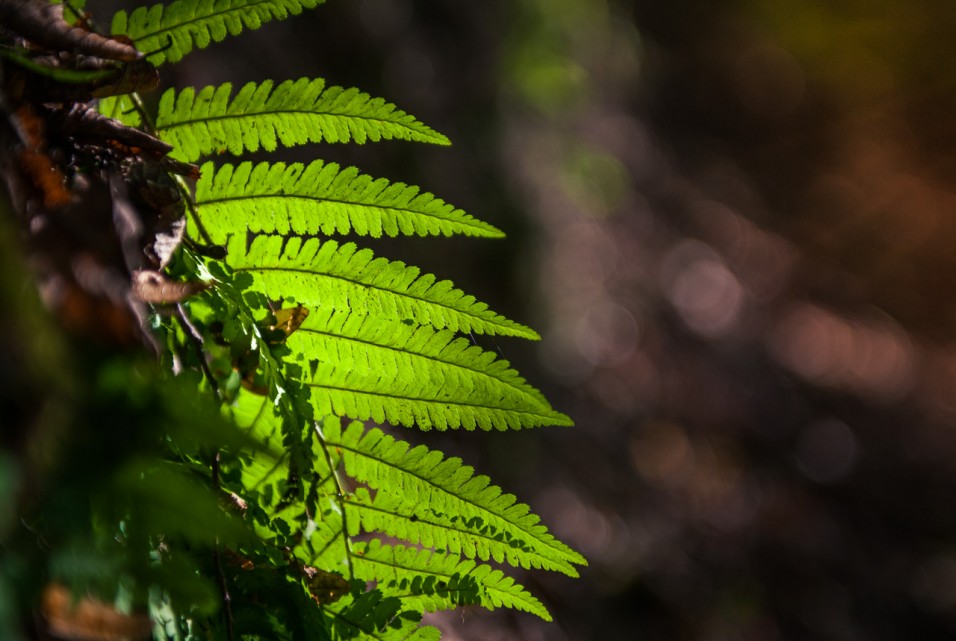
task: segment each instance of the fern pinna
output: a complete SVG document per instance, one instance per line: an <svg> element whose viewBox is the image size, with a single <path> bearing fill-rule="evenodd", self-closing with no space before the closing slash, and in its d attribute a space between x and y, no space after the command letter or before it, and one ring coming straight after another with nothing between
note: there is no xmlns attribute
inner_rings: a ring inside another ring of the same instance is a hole
<svg viewBox="0 0 956 641"><path fill-rule="evenodd" d="M189 212L186 241L168 268L172 278L203 282L209 288L178 304L184 323L159 313L155 324L179 370L201 372L203 393L214 394L245 440L241 446L219 448L211 470L206 459L181 453L176 461L211 482L250 533L218 548L215 576L225 605L216 615L190 606L171 584L158 585L168 595L149 603L165 637L434 639L438 630L420 623L424 612L473 605L514 608L549 619L546 607L498 566L548 570L576 576L583 557L553 537L530 510L461 461L388 435L364 422L430 429L506 430L572 423L503 360L468 341L469 333L538 339L536 332L499 314L446 281L332 236L467 235L495 239L502 231L415 187L318 160L308 164L234 162L229 156L307 143L362 143L392 139L447 145L446 138L386 101L313 79L165 90L154 114L145 111L137 94L110 96L98 105L103 113L144 129L173 147L170 155L182 164L203 161L196 184L179 177ZM128 38L153 66L178 61L192 50L316 6L321 0L179 0L115 15L111 31Z"/></svg>

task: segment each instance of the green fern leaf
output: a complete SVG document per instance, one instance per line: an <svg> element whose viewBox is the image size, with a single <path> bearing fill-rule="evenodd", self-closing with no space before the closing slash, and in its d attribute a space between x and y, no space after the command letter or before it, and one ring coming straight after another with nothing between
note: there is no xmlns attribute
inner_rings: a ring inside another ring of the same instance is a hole
<svg viewBox="0 0 956 641"><path fill-rule="evenodd" d="M462 591L457 594L451 593L444 597L440 592L417 594L412 591L400 597L404 603L434 610L475 602L488 609L499 607L508 607L535 614L548 621L552 619L544 606L511 578L487 565L479 565L470 560L463 560L454 555L437 553L427 550L385 545L374 539L368 542L356 545L355 567L356 577L371 581L386 581L385 592L400 591L410 588L414 577L435 577L444 584L441 590L448 591L450 585L459 585Z"/></svg>
<svg viewBox="0 0 956 641"><path fill-rule="evenodd" d="M324 307L316 310L286 343L293 352L302 354L305 360L315 359L315 366L304 381L312 388L312 400L319 415L330 414L418 428L516 429L546 425L572 425L571 420L551 407L540 392L532 387L502 360L446 330L437 332L429 327L383 321L366 315L337 312Z"/></svg>
<svg viewBox="0 0 956 641"><path fill-rule="evenodd" d="M302 78L295 81L285 81L275 86L268 80L260 84L248 83L230 100L233 88L229 82L217 87L208 86L198 91L188 88L177 93L174 89L166 90L159 102L156 129L159 136L174 146L179 159L192 162L202 157L227 151L235 155L261 148L267 151L274 151L279 144L289 146L313 142L359 142L397 139L448 145L448 139L391 104L357 90L325 85L324 80Z"/></svg>
<svg viewBox="0 0 956 641"><path fill-rule="evenodd" d="M484 304L454 288L450 281L440 281L400 262L376 258L369 249L358 250L353 243L340 244L334 241L320 242L316 239L285 238L274 236L258 236L247 250L245 235L235 235L227 242L227 261L237 273L249 273L253 278L253 288L264 293L293 299L311 309L322 306L360 314L371 314L381 318L431 325L453 331L508 335L534 339L540 338L534 331L494 313Z"/></svg>
<svg viewBox="0 0 956 641"><path fill-rule="evenodd" d="M585 558L553 537L526 505L517 503L513 495L503 493L484 476L475 476L472 469L456 458L445 459L440 452L420 446L410 449L406 442L396 440L377 429L365 430L362 424L353 421L344 432L338 419L325 419L322 428L322 437L328 446L339 449L348 475L376 489L401 495L434 513L456 515L462 519L478 519L503 539L520 543L509 551L501 551L510 562L528 567L558 571L571 576L578 576L574 565L586 565Z"/></svg>
<svg viewBox="0 0 956 641"><path fill-rule="evenodd" d="M257 29L264 23L277 19L284 19L321 4L325 0L178 0L168 5L159 4L137 8L130 14L120 11L113 15L111 31L114 35L123 34L132 39L139 50L148 53L150 61L156 66L166 62L176 62L195 48L204 48L213 42L220 42L228 36L234 36L246 29Z"/></svg>
<svg viewBox="0 0 956 641"><path fill-rule="evenodd" d="M323 307L315 310L285 344L314 365L304 381L312 388L311 398L318 415L332 414L429 430L464 427L468 429L516 429L546 425L572 425L568 417L553 410L541 394L527 383L504 361L446 330L437 332L429 327L385 321L367 315L342 313Z"/></svg>
<svg viewBox="0 0 956 641"><path fill-rule="evenodd" d="M343 170L336 164L316 161L308 165L277 163L225 165L216 169L212 163L203 164L195 198L205 227L216 239L224 239L226 234L249 230L254 233L310 235L353 232L374 237L406 235L465 235L497 238L504 237L501 231L412 186L372 178L351 167Z"/></svg>
<svg viewBox="0 0 956 641"><path fill-rule="evenodd" d="M478 517L467 519L454 515L446 515L398 495L382 490L377 491L374 497L364 488L358 488L346 505L350 523L355 522L363 531L378 532L432 549L442 550L470 558L509 564L530 569L540 555L536 555L531 547L521 540L510 538L488 526Z"/></svg>

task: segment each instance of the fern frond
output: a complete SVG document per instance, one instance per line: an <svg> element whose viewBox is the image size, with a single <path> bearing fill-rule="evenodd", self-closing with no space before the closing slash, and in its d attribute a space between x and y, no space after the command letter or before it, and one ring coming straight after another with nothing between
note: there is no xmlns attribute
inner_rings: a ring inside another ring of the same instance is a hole
<svg viewBox="0 0 956 641"><path fill-rule="evenodd" d="M275 19L284 19L321 4L325 0L178 0L167 5L158 4L147 7L138 7L130 14L120 10L112 17L111 32L115 35L124 34L133 40L138 50L149 54L150 62L157 66L165 62L176 62L195 48L204 48L213 42L220 42L228 36L234 36L246 29L253 30Z"/></svg>
<svg viewBox="0 0 956 641"><path fill-rule="evenodd" d="M342 169L336 164L315 161L308 165L277 163L223 165L217 169L211 162L202 166L195 197L205 227L215 238L222 239L227 234L246 230L256 233L309 235L353 232L374 237L406 235L464 235L499 238L504 235L500 230L427 193L421 193L417 187L372 178L353 167Z"/></svg>
<svg viewBox="0 0 956 641"><path fill-rule="evenodd" d="M504 361L446 330L436 332L431 327L410 325L359 314L342 313L322 307L315 310L286 344L295 353L310 361L311 368L303 381L312 388L311 398L318 415L329 414L423 429L474 428L503 430L543 426L572 424L568 417L552 409L542 395L527 383Z"/></svg>
<svg viewBox="0 0 956 641"><path fill-rule="evenodd" d="M291 298L311 309L322 306L399 321L407 321L453 331L508 335L532 339L539 339L537 332L494 313L483 303L455 288L450 281L437 281L433 275L421 275L420 270L400 262L376 258L369 249L358 250L353 243L340 244L334 241L320 242L316 239L285 238L274 236L258 236L247 249L245 235L233 235L227 243L227 261L236 272L249 273L253 278L253 288L270 295Z"/></svg>
<svg viewBox="0 0 956 641"><path fill-rule="evenodd" d="M356 546L355 568L357 577L370 581L387 581L386 588L387 592L398 591L403 602L431 610L447 608L463 604L477 603L488 609L507 607L530 612L550 622L551 617L543 605L510 577L486 565L480 565L471 560L463 560L453 554L443 554L421 549L409 548L399 545L385 545L376 539ZM423 593L419 590L411 590L406 594L401 594L402 590L410 588L415 577L434 577L443 584L439 590Z"/></svg>
<svg viewBox="0 0 956 641"><path fill-rule="evenodd" d="M570 576L578 576L574 565L586 565L585 558L552 536L525 504L516 503L515 497L490 484L488 477L474 475L474 470L456 458L445 459L440 452L421 446L410 449L408 443L394 439L377 429L365 430L362 424L353 421L344 432L338 419L326 419L323 423L321 436L328 446L340 449L347 473L352 477L376 489L398 494L434 513L457 516L462 519L478 519L498 536L519 544L501 552L513 564L562 572Z"/></svg>
<svg viewBox="0 0 956 641"><path fill-rule="evenodd" d="M303 78L274 85L272 81L245 84L231 101L232 87L230 83L205 87L198 91L188 88L181 91L167 90L160 99L155 128L159 136L174 146L179 159L192 162L202 157L227 151L235 155L260 149L272 152L279 145L290 146L313 142L357 142L397 139L448 145L448 139L381 98L374 98L353 88L326 87L324 80Z"/></svg>

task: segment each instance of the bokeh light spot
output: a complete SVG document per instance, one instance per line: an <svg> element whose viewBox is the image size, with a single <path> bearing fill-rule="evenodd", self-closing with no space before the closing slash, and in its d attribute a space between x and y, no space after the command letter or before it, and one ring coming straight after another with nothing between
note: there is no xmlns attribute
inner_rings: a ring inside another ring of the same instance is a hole
<svg viewBox="0 0 956 641"><path fill-rule="evenodd" d="M799 468L806 477L817 483L832 483L840 481L850 474L857 459L858 451L857 440L850 428L843 422L833 419L827 419L814 422L805 428L799 439L796 456Z"/></svg>
<svg viewBox="0 0 956 641"><path fill-rule="evenodd" d="M904 332L888 320L863 321L847 319L812 304L797 304L782 314L782 318L770 340L771 351L781 364L808 381L818 385L845 389L884 402L898 401L911 390L915 382L917 352Z"/></svg>
<svg viewBox="0 0 956 641"><path fill-rule="evenodd" d="M704 336L719 337L733 329L740 315L745 293L740 283L714 251L705 245L696 241L685 241L677 246L665 260L665 267L662 272L665 292L687 326Z"/></svg>

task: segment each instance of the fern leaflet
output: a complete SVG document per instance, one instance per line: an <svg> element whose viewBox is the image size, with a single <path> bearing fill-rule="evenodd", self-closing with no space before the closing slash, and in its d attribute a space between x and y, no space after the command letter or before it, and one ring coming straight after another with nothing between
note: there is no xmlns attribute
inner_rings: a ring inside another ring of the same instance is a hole
<svg viewBox="0 0 956 641"><path fill-rule="evenodd" d="M288 347L313 363L304 381L312 388L312 399L319 415L332 414L420 428L450 428L515 429L545 425L571 425L569 418L553 410L541 394L529 385L504 361L446 330L437 332L429 327L384 321L364 315L339 313L319 307L287 342Z"/></svg>
<svg viewBox="0 0 956 641"><path fill-rule="evenodd" d="M421 275L420 270L400 262L377 258L367 249L360 250L352 243L340 244L334 241L321 242L316 239L285 238L274 236L258 236L247 249L245 236L233 235L227 243L228 262L236 272L253 276L253 289L265 293L279 293L311 309L321 306L398 321L429 325L454 331L506 335L535 339L540 338L533 330L494 313L483 303L455 288L450 281L437 281L431 274Z"/></svg>
<svg viewBox="0 0 956 641"><path fill-rule="evenodd" d="M397 139L448 145L448 139L381 98L371 98L367 93L335 86L326 87L324 80L302 78L295 81L248 83L230 100L232 87L230 83L199 89L167 90L160 99L155 127L159 136L174 146L179 159L192 162L202 157L227 151L235 155L260 149L273 152L279 145L290 146L313 142L359 142Z"/></svg>
<svg viewBox="0 0 956 641"><path fill-rule="evenodd" d="M346 505L350 513L350 522L354 522L366 531L379 532L432 549L443 550L469 558L510 564L530 569L536 558L540 558L528 544L522 540L511 538L487 525L478 517L466 519L457 515L443 514L426 505L421 505L386 490L378 490L374 497L364 488L358 488Z"/></svg>
<svg viewBox="0 0 956 641"><path fill-rule="evenodd" d="M449 583L457 582L462 591L440 598L440 593L430 594L427 598L411 593L401 598L411 604L424 605L430 609L447 608L472 600L489 609L505 606L535 614L546 620L552 620L546 608L512 579L501 572L485 565L478 565L473 561L460 559L454 555L437 553L427 550L384 545L378 539L356 546L356 575L364 580L389 581L389 592L410 585L414 576L433 576L445 583L445 591Z"/></svg>
<svg viewBox="0 0 956 641"><path fill-rule="evenodd" d="M500 551L509 562L529 567L560 571L571 576L577 576L574 564L587 564L582 556L553 537L525 505L517 503L513 495L502 493L500 488L490 485L487 476L473 476L473 469L456 458L444 459L440 452L421 446L410 449L408 443L394 439L377 429L365 430L360 423L354 422L343 432L337 418L323 421L322 436L328 446L341 450L346 471L350 476L375 488L398 494L434 513L457 515L463 520L476 519L507 540L521 543Z"/></svg>
<svg viewBox="0 0 956 641"><path fill-rule="evenodd" d="M351 167L342 170L337 164L315 161L308 165L276 163L225 165L216 169L211 162L203 165L196 190L196 202L202 215L204 225L215 238L224 239L226 234L248 230L255 233L309 235L353 232L374 237L406 235L449 235L458 234L497 238L504 237L501 231L412 186L372 178Z"/></svg>
<svg viewBox="0 0 956 641"><path fill-rule="evenodd" d="M130 14L120 11L113 15L111 31L114 35L124 34L132 39L139 50L150 53L150 62L157 66L165 62L176 62L195 48L205 48L213 42L220 42L228 36L238 35L245 29L257 29L264 23L277 19L284 19L321 4L325 0L176 0L168 5L156 4L149 7L138 7Z"/></svg>

